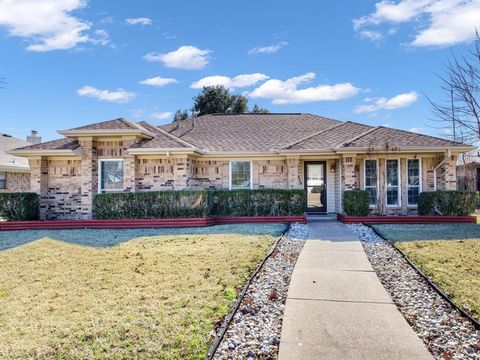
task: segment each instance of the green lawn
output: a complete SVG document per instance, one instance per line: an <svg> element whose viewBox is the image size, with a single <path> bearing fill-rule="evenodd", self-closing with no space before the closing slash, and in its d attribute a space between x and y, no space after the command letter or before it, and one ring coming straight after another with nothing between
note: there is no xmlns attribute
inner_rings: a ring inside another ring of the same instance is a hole
<svg viewBox="0 0 480 360"><path fill-rule="evenodd" d="M113 231L80 230L42 233L22 232L1 233L0 244L9 243L0 254L0 358L13 359L37 358L60 359L200 359L205 356L210 340L209 335L217 322L228 312L239 288L270 248L275 239L284 229L283 225L217 226L209 230L153 231L159 234L145 236L145 230ZM96 232L101 247L88 246ZM47 233L49 237L34 239Z"/></svg>
<svg viewBox="0 0 480 360"><path fill-rule="evenodd" d="M374 225L375 230L388 240L393 241L395 246L403 251L408 257L415 264L437 285L449 295L454 303L468 311L478 319L480 319L480 226L473 224L442 224L440 225Z"/></svg>

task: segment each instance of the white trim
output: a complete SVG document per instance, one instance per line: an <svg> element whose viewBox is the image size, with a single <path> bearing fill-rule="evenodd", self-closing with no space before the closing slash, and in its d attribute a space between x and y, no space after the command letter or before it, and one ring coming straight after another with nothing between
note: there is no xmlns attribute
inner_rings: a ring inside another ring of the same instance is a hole
<svg viewBox="0 0 480 360"><path fill-rule="evenodd" d="M419 205L417 204L410 204L408 201L409 180L408 167L408 161L411 160L418 160L419 164L419 187L418 185L419 191L419 195L422 191L422 162L420 157L416 158L407 158L405 164L406 162L406 188L407 192L406 196L407 200L407 206L410 207L416 207Z"/></svg>
<svg viewBox="0 0 480 360"><path fill-rule="evenodd" d="M401 196L401 162L399 158L385 158L385 204L387 208L401 208L402 201ZM392 161L390 160L396 160L397 162L397 166L398 172L397 170L398 182L397 190L398 198L398 204L396 205L388 205L388 172L388 165L387 167L388 161Z"/></svg>
<svg viewBox="0 0 480 360"><path fill-rule="evenodd" d="M250 164L250 189L253 189L253 161L251 160L229 160L229 190L232 190L232 162L249 162Z"/></svg>
<svg viewBox="0 0 480 360"><path fill-rule="evenodd" d="M97 183L98 181L97 187L97 191L99 194L103 193L101 187L101 176L102 172L101 169L101 164L102 162L115 161L120 161L124 164L122 165L123 171L123 188L121 189L117 189L105 191L106 192L124 192L125 174L124 159L122 158L107 158L105 159L99 159L98 161L97 174Z"/></svg>
<svg viewBox="0 0 480 360"><path fill-rule="evenodd" d="M380 180L379 175L379 162L378 158L370 159L372 158L366 158L364 159L363 170L363 190L366 190L366 168L365 163L367 160L370 161L375 161L376 163L376 175L377 179L376 186L376 203L374 204L369 204L370 208L376 208L378 203L379 193L379 184Z"/></svg>

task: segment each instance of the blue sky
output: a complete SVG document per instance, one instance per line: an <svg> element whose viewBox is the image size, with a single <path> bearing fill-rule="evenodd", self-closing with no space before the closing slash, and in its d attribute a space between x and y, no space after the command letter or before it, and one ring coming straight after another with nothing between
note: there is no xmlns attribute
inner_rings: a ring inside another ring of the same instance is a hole
<svg viewBox="0 0 480 360"><path fill-rule="evenodd" d="M0 93L0 131L24 138L31 129L39 130L44 139L59 138L55 131L122 116L136 121L145 120L155 124L169 123L175 110L192 106L191 98L200 90L194 88L206 84L220 83L248 96L250 107L256 103L274 112L307 112L336 118L436 134L440 131L430 128L431 107L424 95L437 99L442 97L437 74L443 74L451 50L464 53L471 45L475 26L480 24L480 0L322 1L192 1L170 0L155 1L41 0L0 0L0 74L7 81Z"/></svg>

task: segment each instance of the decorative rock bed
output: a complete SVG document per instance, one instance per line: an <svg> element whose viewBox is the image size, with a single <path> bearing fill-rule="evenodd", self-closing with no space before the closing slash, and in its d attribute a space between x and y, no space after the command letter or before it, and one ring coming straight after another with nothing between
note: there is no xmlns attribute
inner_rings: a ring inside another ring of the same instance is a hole
<svg viewBox="0 0 480 360"><path fill-rule="evenodd" d="M276 248L252 282L246 293L215 354L213 359L273 359L277 357L280 339L282 322L286 298L292 272L299 254L308 236L308 225L295 223L291 225L289 231L279 242Z"/></svg>
<svg viewBox="0 0 480 360"><path fill-rule="evenodd" d="M405 318L423 341L436 359L448 360L453 359L480 359L480 331L476 331L471 322L454 308L432 288L424 278L417 273L414 269L392 245L380 237L370 228L364 225L349 225L361 240L366 253L380 280Z"/></svg>

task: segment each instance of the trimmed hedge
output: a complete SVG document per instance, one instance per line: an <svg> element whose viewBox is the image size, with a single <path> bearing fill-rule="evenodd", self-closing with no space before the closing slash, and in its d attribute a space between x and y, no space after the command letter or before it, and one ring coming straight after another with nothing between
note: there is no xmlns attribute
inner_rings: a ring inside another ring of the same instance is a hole
<svg viewBox="0 0 480 360"><path fill-rule="evenodd" d="M11 221L21 221L38 220L39 216L39 201L37 193L0 193L0 219Z"/></svg>
<svg viewBox="0 0 480 360"><path fill-rule="evenodd" d="M256 190L211 190L207 191L210 211L208 215L213 216L274 216L303 215L306 208L306 196L303 190L265 189L260 189Z"/></svg>
<svg viewBox="0 0 480 360"><path fill-rule="evenodd" d="M343 205L344 211L347 215L352 216L366 216L369 214L370 210L368 202L368 192L364 190L346 190L343 195Z"/></svg>
<svg viewBox="0 0 480 360"><path fill-rule="evenodd" d="M450 191L438 190L434 192L425 192L421 193L419 199L418 210L420 215L434 215L455 216L468 216L475 212L478 200L478 193L471 191Z"/></svg>
<svg viewBox="0 0 480 360"><path fill-rule="evenodd" d="M261 216L284 215L303 215L306 207L306 198L303 190L258 189L254 190L175 190L148 192L95 194L93 201L93 213L95 219L126 219L167 218L185 218L219 216Z"/></svg>

